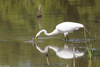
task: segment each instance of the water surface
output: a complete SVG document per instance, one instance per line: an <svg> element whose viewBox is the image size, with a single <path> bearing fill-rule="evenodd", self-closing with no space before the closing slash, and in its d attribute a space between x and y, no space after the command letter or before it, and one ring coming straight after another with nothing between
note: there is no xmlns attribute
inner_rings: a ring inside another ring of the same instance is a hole
<svg viewBox="0 0 100 67"><path fill-rule="evenodd" d="M88 0L83 1L77 0L76 1L72 0L29 0L22 0L24 1L18 0L14 1L10 0L9 1L5 0L0 0L0 66L3 67L41 67L39 66L44 67L99 67L100 65L100 45L99 47L100 41L100 7L99 0L92 1ZM94 48L92 48L93 52L94 52L91 60L89 60L86 44L86 42L89 42L89 38L88 35L86 40L84 36L84 30L82 29L77 30L79 31L73 31L75 32L68 35L70 40L66 42L65 43L63 34L59 34L49 37L48 37L43 34L40 35L38 42L39 47L42 49L43 49L48 45L53 45L58 47L63 48L65 44L73 48L74 46L75 50L86 52L84 54L84 56L78 58L66 59L58 57L54 51L50 49L49 48L49 53L47 58L45 55L45 53L42 53L38 51L35 45L34 39L37 32L42 29L46 29L48 32L52 32L55 28L56 25L64 21L68 21L81 23L88 29L91 34L91 44L94 45ZM41 13L42 17L41 18L37 18L36 15L38 11L39 4L41 4Z"/></svg>

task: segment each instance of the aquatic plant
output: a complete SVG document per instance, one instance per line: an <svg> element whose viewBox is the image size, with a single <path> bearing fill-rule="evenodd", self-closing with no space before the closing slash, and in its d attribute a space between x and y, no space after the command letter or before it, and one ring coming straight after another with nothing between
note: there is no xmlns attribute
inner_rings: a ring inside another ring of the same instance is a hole
<svg viewBox="0 0 100 67"><path fill-rule="evenodd" d="M88 41L89 39L88 43L88 45L86 41L86 45L88 52L90 60L91 59L93 51L92 52L92 47L93 47L91 43L91 35L89 31L88 35L89 37ZM86 36L87 38L86 34L85 29L84 32L85 39L87 39Z"/></svg>
<svg viewBox="0 0 100 67"><path fill-rule="evenodd" d="M94 41L95 43L96 38L96 34L95 32Z"/></svg>

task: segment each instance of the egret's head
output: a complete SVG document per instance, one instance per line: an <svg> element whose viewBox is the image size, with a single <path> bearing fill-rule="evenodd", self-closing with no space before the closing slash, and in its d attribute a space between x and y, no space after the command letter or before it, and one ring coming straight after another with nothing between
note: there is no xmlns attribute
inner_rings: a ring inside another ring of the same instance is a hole
<svg viewBox="0 0 100 67"><path fill-rule="evenodd" d="M85 28L83 29L88 32L88 31L82 23L80 26L81 28Z"/></svg>
<svg viewBox="0 0 100 67"><path fill-rule="evenodd" d="M37 41L39 36L42 32L46 32L46 30L44 29L42 30L41 30L36 34L35 41Z"/></svg>
<svg viewBox="0 0 100 67"><path fill-rule="evenodd" d="M35 45L38 46L38 40L37 42L38 38L39 37L35 37Z"/></svg>
<svg viewBox="0 0 100 67"><path fill-rule="evenodd" d="M81 28L84 28L84 25L82 24L81 23L79 27Z"/></svg>
<svg viewBox="0 0 100 67"><path fill-rule="evenodd" d="M41 33L37 33L35 39L36 43L38 39L38 38L40 34Z"/></svg>
<svg viewBox="0 0 100 67"><path fill-rule="evenodd" d="M35 39L36 43L38 39L38 36L36 36Z"/></svg>

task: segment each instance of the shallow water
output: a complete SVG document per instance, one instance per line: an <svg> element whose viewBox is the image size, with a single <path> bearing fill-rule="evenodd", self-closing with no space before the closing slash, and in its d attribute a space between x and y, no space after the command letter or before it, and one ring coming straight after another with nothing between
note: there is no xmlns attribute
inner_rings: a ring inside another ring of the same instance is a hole
<svg viewBox="0 0 100 67"><path fill-rule="evenodd" d="M89 0L83 1L75 0L77 1L71 0L53 0L55 1L49 0L29 0L17 1L19 0L14 1L10 0L8 1L4 0L0 0L0 67L99 67L100 65L100 26L100 7L99 0L91 1ZM83 29L79 29L79 30L69 34L69 41L64 42L64 38L63 34L59 34L52 36L48 37L43 34L42 33L38 39L38 46L43 50L48 45L59 47L60 49L59 51L65 47L67 51L68 50L67 48L75 48L75 51L79 51L84 52L84 55L80 57L77 58L67 59L62 58L56 55L56 53L54 50L50 49L47 57L45 53L41 53L36 47L34 39L35 39L35 36L40 29L45 29L49 32L52 32L55 28L56 25L65 21L70 21L82 23L88 30L91 34L91 40L90 38L91 43L94 47L92 48L93 52L92 58L93 59L89 60L88 53L86 45L86 42L88 45L89 39L88 34L86 40L84 36L84 31ZM38 11L39 4L41 4L41 8L42 18L38 17L37 19L36 15Z"/></svg>

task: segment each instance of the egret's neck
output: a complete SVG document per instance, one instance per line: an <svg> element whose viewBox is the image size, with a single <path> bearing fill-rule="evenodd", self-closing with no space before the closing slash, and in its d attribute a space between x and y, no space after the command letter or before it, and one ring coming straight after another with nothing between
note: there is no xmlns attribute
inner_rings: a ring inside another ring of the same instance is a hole
<svg viewBox="0 0 100 67"><path fill-rule="evenodd" d="M57 34L57 30L56 29L52 32L50 33L46 33L48 32L44 29L40 31L39 31L36 36L39 36L43 31L45 35L48 36L54 35Z"/></svg>

